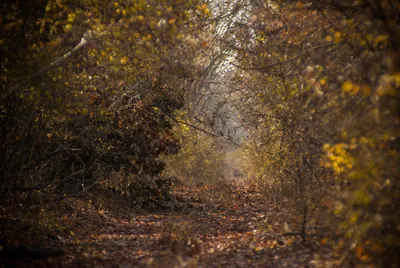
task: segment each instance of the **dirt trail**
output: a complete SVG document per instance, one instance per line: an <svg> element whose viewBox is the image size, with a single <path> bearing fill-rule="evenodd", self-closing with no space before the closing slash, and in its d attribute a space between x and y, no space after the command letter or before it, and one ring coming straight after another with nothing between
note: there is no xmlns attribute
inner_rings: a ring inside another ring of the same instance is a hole
<svg viewBox="0 0 400 268"><path fill-rule="evenodd" d="M175 187L174 194L180 202L177 206L161 212L145 212L139 213L123 212L113 215L105 211L100 211L102 220L97 219L95 223L80 221L76 218L74 238L64 240L66 255L47 259L47 264L51 266L70 267L328 267L333 266L329 248L319 246L315 240L304 246L298 237L282 237L283 218L279 207L274 205L271 201L255 188L248 186L221 185L215 186ZM42 266L44 261L35 261L23 264L31 266Z"/></svg>

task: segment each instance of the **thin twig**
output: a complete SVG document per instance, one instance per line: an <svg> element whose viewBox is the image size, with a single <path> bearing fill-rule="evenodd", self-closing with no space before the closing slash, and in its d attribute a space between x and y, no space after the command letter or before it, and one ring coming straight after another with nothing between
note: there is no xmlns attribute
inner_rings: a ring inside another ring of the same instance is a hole
<svg viewBox="0 0 400 268"><path fill-rule="evenodd" d="M238 65L232 62L230 63L234 66L245 70L265 70L279 65L288 63L293 61L299 58L306 52L308 52L321 49L323 48L330 47L336 45L336 43L330 43L322 45L313 47L309 49L308 49L301 53L286 60L270 64L265 66L253 67L244 67L240 65Z"/></svg>

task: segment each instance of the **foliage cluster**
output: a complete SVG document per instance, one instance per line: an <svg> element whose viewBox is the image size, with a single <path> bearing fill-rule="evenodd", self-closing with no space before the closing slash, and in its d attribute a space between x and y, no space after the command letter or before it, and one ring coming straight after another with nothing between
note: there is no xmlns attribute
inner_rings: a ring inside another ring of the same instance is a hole
<svg viewBox="0 0 400 268"><path fill-rule="evenodd" d="M297 225L294 229L305 239L310 230L334 225L337 220L342 221L334 236L341 238L338 246L347 258L353 254L359 262L389 267L398 265L399 233L399 125L399 51L399 1L269 1L265 3L258 2L244 8L249 16L236 24L236 30L224 44L235 53L236 76L231 80L232 86L238 89L237 106L241 112L242 122L248 130L249 138L242 151L247 161L247 170L256 178L267 180L268 185L281 193L295 204L294 218ZM343 265L352 259L343 258Z"/></svg>
<svg viewBox="0 0 400 268"><path fill-rule="evenodd" d="M194 55L201 47L200 42L193 39L198 30L195 25L208 17L208 6L196 1L146 1L142 0L124 1L49 1L34 2L3 1L1 5L0 46L1 75L0 80L0 136L0 194L3 201L11 196L14 201L31 207L32 195L41 196L46 195L56 200L66 197L85 195L90 192L100 194L99 188L130 196L136 204L158 204L169 199L170 182L160 176L165 166L158 156L176 153L181 147L171 131L175 111L183 106L183 93L189 85L194 67L186 55ZM5 210L7 205L2 202Z"/></svg>

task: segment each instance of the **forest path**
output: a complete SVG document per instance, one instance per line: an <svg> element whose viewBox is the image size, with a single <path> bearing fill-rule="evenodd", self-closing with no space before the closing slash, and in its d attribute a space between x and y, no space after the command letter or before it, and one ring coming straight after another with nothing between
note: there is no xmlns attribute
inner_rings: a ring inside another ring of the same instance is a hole
<svg viewBox="0 0 400 268"><path fill-rule="evenodd" d="M155 212L130 213L121 211L118 215L112 215L103 210L97 216L92 210L90 219L98 217L96 221L86 222L75 217L76 222L74 239L70 240L65 248L66 256L48 259L50 266L91 267L328 267L332 266L330 249L326 246L322 247L315 241L310 241L307 247L303 245L299 237L282 237L284 223L281 209L255 187L251 186L239 186L230 184L175 187L174 194L180 202L179 208L171 209L169 211ZM86 215L91 214L86 210Z"/></svg>

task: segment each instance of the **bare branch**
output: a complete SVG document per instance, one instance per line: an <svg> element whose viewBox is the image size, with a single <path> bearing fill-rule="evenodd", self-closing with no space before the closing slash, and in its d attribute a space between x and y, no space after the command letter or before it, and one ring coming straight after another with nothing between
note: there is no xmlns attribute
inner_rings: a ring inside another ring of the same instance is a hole
<svg viewBox="0 0 400 268"><path fill-rule="evenodd" d="M50 70L63 64L72 56L83 47L87 44L89 39L91 36L91 30L87 30L84 34L80 41L73 49L69 51L59 58L52 62L48 65L42 68L19 84L15 86L9 91L4 94L0 99L0 102L4 102L6 100L11 96L19 91L33 79L37 78L44 74Z"/></svg>

